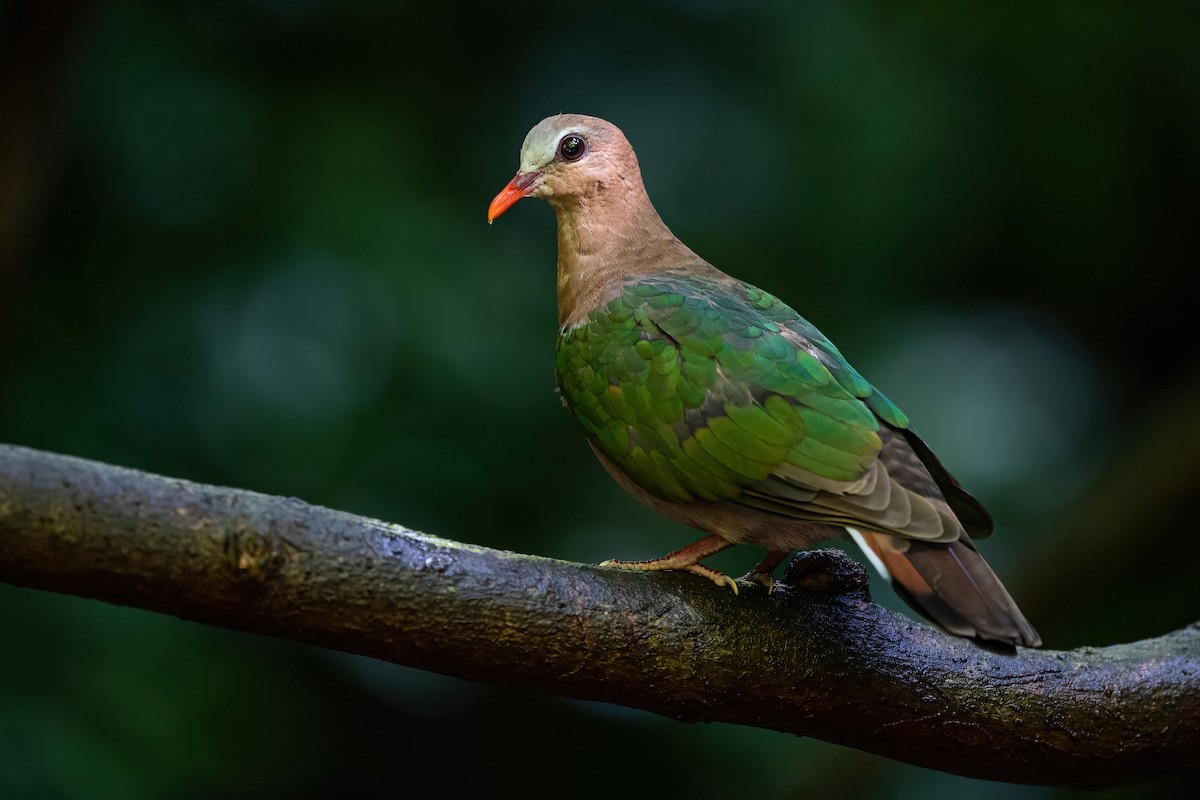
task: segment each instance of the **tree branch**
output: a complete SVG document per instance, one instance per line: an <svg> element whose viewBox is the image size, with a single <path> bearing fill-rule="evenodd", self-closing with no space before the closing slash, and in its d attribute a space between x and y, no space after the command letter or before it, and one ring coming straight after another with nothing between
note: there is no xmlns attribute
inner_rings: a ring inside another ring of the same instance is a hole
<svg viewBox="0 0 1200 800"><path fill-rule="evenodd" d="M811 551L796 559L772 595L746 585L739 597L688 575L609 570L461 544L291 499L197 484L18 447L0 446L0 581L136 606L228 628L283 637L466 678L637 707L684 721L725 721L810 736L948 772L1020 783L1101 787L1123 784L1200 762L1200 627L1194 625L1159 638L1106 648L998 654L927 628L870 602L862 568L838 551Z"/></svg>

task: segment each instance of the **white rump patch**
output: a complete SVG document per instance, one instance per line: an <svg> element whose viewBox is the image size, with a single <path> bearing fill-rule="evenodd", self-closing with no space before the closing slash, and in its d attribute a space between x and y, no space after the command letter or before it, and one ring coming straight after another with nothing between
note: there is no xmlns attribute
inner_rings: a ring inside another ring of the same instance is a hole
<svg viewBox="0 0 1200 800"><path fill-rule="evenodd" d="M867 541L865 535L856 528L849 526L844 526L851 539L858 545L874 568L888 581L892 580L890 573L883 561Z"/></svg>

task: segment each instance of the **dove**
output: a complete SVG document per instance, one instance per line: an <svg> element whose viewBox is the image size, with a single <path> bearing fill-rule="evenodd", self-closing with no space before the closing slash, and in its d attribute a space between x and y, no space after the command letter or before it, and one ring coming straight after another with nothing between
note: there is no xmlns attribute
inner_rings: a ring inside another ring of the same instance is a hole
<svg viewBox="0 0 1200 800"><path fill-rule="evenodd" d="M524 196L546 200L557 220L557 381L561 396L603 467L629 494L662 514L706 534L702 539L656 560L604 562L624 569L688 571L738 591L737 581L700 561L735 544L763 546L768 553L744 578L772 588L774 569L792 552L832 538L849 537L861 547L869 561L919 614L951 634L1006 648L1039 646L1042 641L974 544L992 532L993 520L983 505L963 489L914 430L905 414L853 367L830 340L782 300L711 265L674 236L648 198L634 150L622 132L611 122L585 115L559 113L532 127L522 145L518 172L489 205L489 224Z"/></svg>

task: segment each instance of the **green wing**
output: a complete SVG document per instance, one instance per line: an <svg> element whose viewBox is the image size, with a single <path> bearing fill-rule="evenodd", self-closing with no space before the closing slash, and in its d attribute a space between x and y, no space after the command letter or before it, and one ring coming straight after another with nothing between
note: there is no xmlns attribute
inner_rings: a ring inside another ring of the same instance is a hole
<svg viewBox="0 0 1200 800"><path fill-rule="evenodd" d="M628 281L581 325L563 332L558 344L557 365L561 394L595 446L649 493L671 502L732 501L794 518L868 527L920 539L955 539L962 529L947 510L942 488L909 444L908 420L900 410L852 368L828 339L779 299L745 283L662 272Z"/></svg>

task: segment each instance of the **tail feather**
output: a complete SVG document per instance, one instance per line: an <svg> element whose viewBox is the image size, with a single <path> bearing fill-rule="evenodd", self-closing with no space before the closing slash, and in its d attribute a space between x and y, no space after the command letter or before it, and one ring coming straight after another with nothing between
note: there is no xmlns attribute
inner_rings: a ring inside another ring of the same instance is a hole
<svg viewBox="0 0 1200 800"><path fill-rule="evenodd" d="M1021 612L1005 588L965 534L958 540L947 543L925 542L901 539L892 535L848 529L852 537L902 598L919 613L952 634L1005 645L1040 646L1040 637Z"/></svg>

